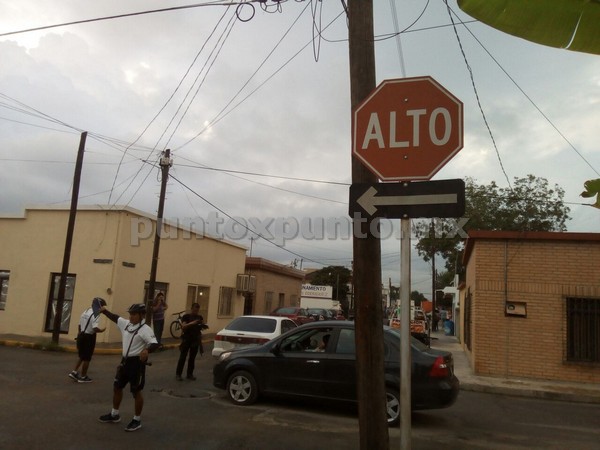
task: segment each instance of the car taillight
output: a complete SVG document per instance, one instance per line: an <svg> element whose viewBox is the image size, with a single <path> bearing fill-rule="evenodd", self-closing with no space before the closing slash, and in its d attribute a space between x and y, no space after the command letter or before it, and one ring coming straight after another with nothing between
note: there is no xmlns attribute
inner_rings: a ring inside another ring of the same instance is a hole
<svg viewBox="0 0 600 450"><path fill-rule="evenodd" d="M223 337L224 336L216 335L214 339L216 341L222 341L224 340Z"/></svg>
<svg viewBox="0 0 600 450"><path fill-rule="evenodd" d="M449 376L450 372L448 364L445 361L443 356L438 356L435 361L429 373L430 377L438 378L445 377Z"/></svg>

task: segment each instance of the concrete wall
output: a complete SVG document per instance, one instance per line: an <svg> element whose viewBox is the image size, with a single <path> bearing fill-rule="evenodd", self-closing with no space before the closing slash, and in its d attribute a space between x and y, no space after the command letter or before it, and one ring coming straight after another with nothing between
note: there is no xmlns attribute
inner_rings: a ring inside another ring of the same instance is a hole
<svg viewBox="0 0 600 450"><path fill-rule="evenodd" d="M80 208L77 214L69 267L69 272L76 275L76 284L69 330L65 338L70 339L76 335L79 314L91 304L92 298L98 296L105 299L110 310L120 315L126 315L126 310L132 303L144 301L144 284L150 277L154 232L145 233L142 225L150 226L153 231L154 219L129 208L108 211L97 208ZM69 211L65 209L28 209L23 217L0 217L0 270L10 270L10 277L6 309L0 312L0 333L47 337L52 334L44 330L50 289L51 272L61 273ZM170 321L172 312L188 309L187 290L189 283L209 287L209 303L206 321L216 332L243 310L243 299L235 289L236 275L244 272L245 247L209 238L200 238L180 228L167 226L160 245L157 280L168 284L167 300L169 304L166 321ZM232 315L218 316L219 289L223 286L234 288ZM111 324L106 331L98 336L99 342L117 342L122 338L115 326ZM139 235L148 235L142 239L138 239ZM166 322L165 335L169 335Z"/></svg>

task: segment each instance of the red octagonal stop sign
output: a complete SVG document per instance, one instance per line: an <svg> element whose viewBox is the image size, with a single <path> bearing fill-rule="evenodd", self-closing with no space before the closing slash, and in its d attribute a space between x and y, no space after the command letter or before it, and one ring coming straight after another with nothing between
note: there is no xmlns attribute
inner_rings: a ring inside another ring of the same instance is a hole
<svg viewBox="0 0 600 450"><path fill-rule="evenodd" d="M428 180L446 164L463 146L463 103L429 76L422 77L385 80L355 109L353 119L353 154L377 176L384 181L417 180Z"/></svg>

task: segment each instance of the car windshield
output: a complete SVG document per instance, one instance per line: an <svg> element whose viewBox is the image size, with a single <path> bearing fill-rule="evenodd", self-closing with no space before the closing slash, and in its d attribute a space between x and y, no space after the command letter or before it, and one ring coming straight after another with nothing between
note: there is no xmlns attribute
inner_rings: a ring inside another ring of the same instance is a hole
<svg viewBox="0 0 600 450"><path fill-rule="evenodd" d="M232 331L246 331L264 333L271 333L275 332L277 323L275 319L256 317L252 317L242 316L244 317L239 317L226 326L225 329Z"/></svg>
<svg viewBox="0 0 600 450"><path fill-rule="evenodd" d="M296 308L281 308L276 311L276 312L280 314L294 314L297 312Z"/></svg>

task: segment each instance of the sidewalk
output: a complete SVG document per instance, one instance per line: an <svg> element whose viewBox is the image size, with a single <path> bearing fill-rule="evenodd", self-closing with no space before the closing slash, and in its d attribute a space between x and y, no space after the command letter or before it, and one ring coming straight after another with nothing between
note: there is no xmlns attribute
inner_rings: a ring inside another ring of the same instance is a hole
<svg viewBox="0 0 600 450"><path fill-rule="evenodd" d="M586 403L600 403L600 385L522 378L504 378L485 376L478 376L473 373L467 356L455 336L447 336L442 332L432 332L431 348L450 351L453 355L455 373L460 382L461 390L546 399Z"/></svg>
<svg viewBox="0 0 600 450"><path fill-rule="evenodd" d="M44 349L53 347L50 336L46 337L33 337L11 334L0 334L0 345L39 349ZM97 343L94 354L105 354L103 355L114 354L119 355L122 351L122 347L120 342L107 344L105 343ZM76 341L61 335L59 339L59 347L66 352L77 353ZM162 339L163 345L163 349L170 349L177 348L181 340L170 337ZM203 337L203 344L211 343L213 339L214 334L209 334Z"/></svg>
<svg viewBox="0 0 600 450"><path fill-rule="evenodd" d="M431 348L450 351L453 355L455 373L460 382L461 390L507 395L586 403L600 403L600 385L520 378L504 378L475 375L470 366L468 358L458 341L457 337L447 336L441 331L432 333ZM35 338L19 335L1 334L0 339L0 345L42 349L50 347L50 337L46 338L39 337ZM95 354L121 354L121 343L115 343L109 344L97 343ZM59 344L64 351L76 353L76 342L61 336ZM170 337L163 340L164 349L176 349L181 341ZM213 334L208 334L202 339L206 349L212 342Z"/></svg>

